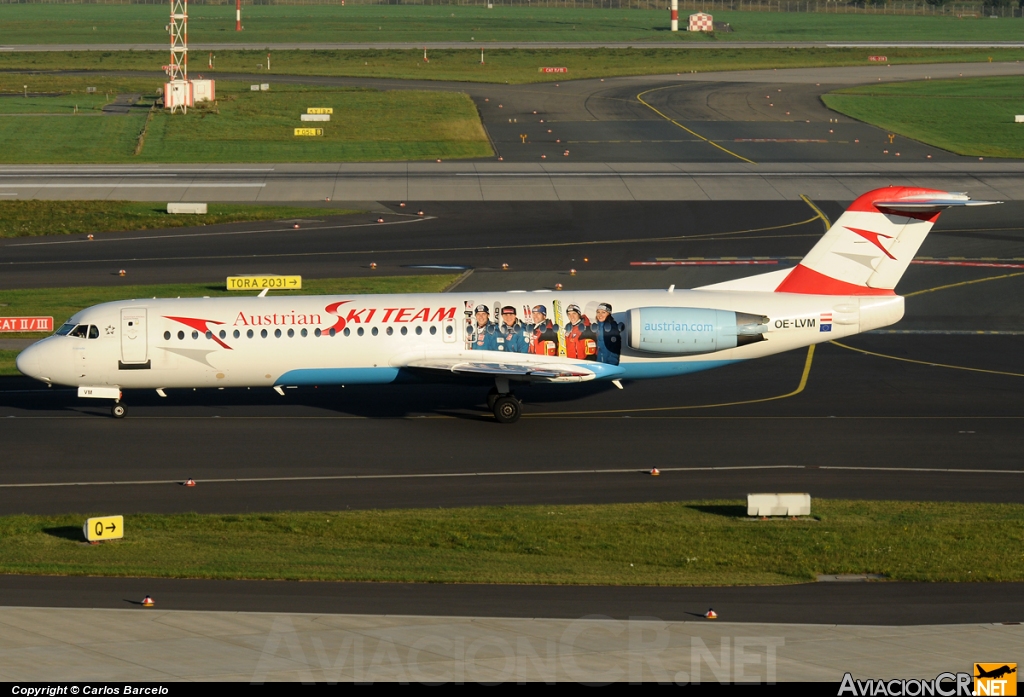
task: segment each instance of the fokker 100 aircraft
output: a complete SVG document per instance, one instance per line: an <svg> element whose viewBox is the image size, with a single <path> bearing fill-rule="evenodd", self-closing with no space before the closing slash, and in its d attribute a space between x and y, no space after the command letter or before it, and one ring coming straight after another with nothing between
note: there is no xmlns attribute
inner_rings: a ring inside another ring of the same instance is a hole
<svg viewBox="0 0 1024 697"><path fill-rule="evenodd" d="M903 318L904 300L893 291L942 210L954 206L986 205L997 202L971 201L966 194L919 188L889 187L871 191L857 198L796 267L688 290L486 292L400 295L314 296L132 300L106 303L79 311L52 336L33 344L16 358L19 371L46 383L78 387L78 396L113 400L112 415L125 416L122 390L218 387L271 387L397 383L424 380L472 380L493 384L487 401L498 422L515 422L522 406L511 390L515 383L576 383L593 380L619 381L674 376L728 365L890 325Z"/></svg>

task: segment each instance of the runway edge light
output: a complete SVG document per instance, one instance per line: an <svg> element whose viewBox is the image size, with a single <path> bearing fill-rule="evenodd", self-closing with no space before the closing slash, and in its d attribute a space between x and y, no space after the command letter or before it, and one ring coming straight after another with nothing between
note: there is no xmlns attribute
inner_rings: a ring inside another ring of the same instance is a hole
<svg viewBox="0 0 1024 697"><path fill-rule="evenodd" d="M123 538L124 525L123 520L123 516L122 515L112 516L89 518L83 526L83 533L87 542L94 543Z"/></svg>

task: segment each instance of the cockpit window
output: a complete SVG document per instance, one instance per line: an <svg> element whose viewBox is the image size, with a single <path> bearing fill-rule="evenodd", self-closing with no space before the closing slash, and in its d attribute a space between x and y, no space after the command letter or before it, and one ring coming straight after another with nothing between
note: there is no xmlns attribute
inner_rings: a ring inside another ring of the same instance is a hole
<svg viewBox="0 0 1024 697"><path fill-rule="evenodd" d="M56 331L56 335L64 336L70 333L74 329L76 325L73 323L65 323Z"/></svg>
<svg viewBox="0 0 1024 697"><path fill-rule="evenodd" d="M70 336L80 338L87 338L89 327L89 325L82 324L74 328L69 334Z"/></svg>
<svg viewBox="0 0 1024 697"><path fill-rule="evenodd" d="M98 327L94 325L89 325L88 338L91 339L95 339L99 338L99 331Z"/></svg>

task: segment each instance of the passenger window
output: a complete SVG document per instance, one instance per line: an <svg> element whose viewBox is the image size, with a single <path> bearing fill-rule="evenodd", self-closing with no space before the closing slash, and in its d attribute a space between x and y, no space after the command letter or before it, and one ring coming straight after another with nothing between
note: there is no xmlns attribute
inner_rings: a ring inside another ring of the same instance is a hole
<svg viewBox="0 0 1024 697"><path fill-rule="evenodd" d="M308 333L306 328L303 328L301 331L301 335L303 338L307 337Z"/></svg>
<svg viewBox="0 0 1024 697"><path fill-rule="evenodd" d="M267 338L268 334L268 332L266 329L262 329L260 333L261 338Z"/></svg>
<svg viewBox="0 0 1024 697"><path fill-rule="evenodd" d="M351 329L349 328L345 328L343 332L344 336L348 337L349 336L351 335Z"/></svg>
<svg viewBox="0 0 1024 697"><path fill-rule="evenodd" d="M222 339L226 338L226 331L224 330L220 330L219 335L220 338Z"/></svg>
<svg viewBox="0 0 1024 697"><path fill-rule="evenodd" d="M393 335L393 327L388 326L386 330L386 334L389 336Z"/></svg>
<svg viewBox="0 0 1024 697"><path fill-rule="evenodd" d="M401 334L404 336L408 334L408 328L404 326L401 329Z"/></svg>
<svg viewBox="0 0 1024 697"><path fill-rule="evenodd" d="M276 328L274 334L275 338L281 338L282 334L281 330Z"/></svg>
<svg viewBox="0 0 1024 697"><path fill-rule="evenodd" d="M233 332L233 338L238 339L240 336L240 331L236 329Z"/></svg>
<svg viewBox="0 0 1024 697"><path fill-rule="evenodd" d="M374 336L377 336L379 332L377 327L373 327L371 330L371 334Z"/></svg>
<svg viewBox="0 0 1024 697"><path fill-rule="evenodd" d="M294 329L289 328L287 334L289 338L293 338L294 336Z"/></svg>
<svg viewBox="0 0 1024 697"><path fill-rule="evenodd" d="M431 326L430 329L430 334L432 335L436 335L437 331L437 330L436 326Z"/></svg>
<svg viewBox="0 0 1024 697"><path fill-rule="evenodd" d="M209 340L210 339L212 339L213 333L212 335L212 331L208 330L205 333L205 338Z"/></svg>
<svg viewBox="0 0 1024 697"><path fill-rule="evenodd" d="M252 329L248 329L246 334L247 338L251 339L254 337L254 333Z"/></svg>
<svg viewBox="0 0 1024 697"><path fill-rule="evenodd" d="M418 335L422 335L423 331L423 330L422 326L417 326L415 329L415 333Z"/></svg>
<svg viewBox="0 0 1024 697"><path fill-rule="evenodd" d="M171 332L169 331L165 331L163 336L165 340L170 340L171 338Z"/></svg>
<svg viewBox="0 0 1024 697"><path fill-rule="evenodd" d="M99 338L99 331L98 327L94 325L89 325L88 338L91 339L95 339Z"/></svg>
<svg viewBox="0 0 1024 697"><path fill-rule="evenodd" d="M183 340L185 335L183 331L178 331L177 336L177 337L179 340Z"/></svg>
<svg viewBox="0 0 1024 697"><path fill-rule="evenodd" d="M357 331L358 336L363 336L364 334L364 330L361 326Z"/></svg>
<svg viewBox="0 0 1024 697"><path fill-rule="evenodd" d="M321 336L322 332L319 328L316 328L314 332L314 336L319 338Z"/></svg>
<svg viewBox="0 0 1024 697"><path fill-rule="evenodd" d="M70 336L78 338L87 338L88 325L79 325L70 332Z"/></svg>
<svg viewBox="0 0 1024 697"><path fill-rule="evenodd" d="M193 330L191 334L193 339L198 339L199 334L197 330Z"/></svg>

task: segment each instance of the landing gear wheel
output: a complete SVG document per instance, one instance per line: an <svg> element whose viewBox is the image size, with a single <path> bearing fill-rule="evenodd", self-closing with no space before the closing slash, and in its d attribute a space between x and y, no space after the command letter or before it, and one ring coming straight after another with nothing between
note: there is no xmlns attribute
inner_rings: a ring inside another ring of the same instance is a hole
<svg viewBox="0 0 1024 697"><path fill-rule="evenodd" d="M119 419L124 418L126 411L126 406L121 402L115 402L111 408L111 413L112 417Z"/></svg>
<svg viewBox="0 0 1024 697"><path fill-rule="evenodd" d="M507 424L516 422L521 416L521 405L518 399L511 395L503 395L495 399L493 407L493 412L495 417L498 422Z"/></svg>
<svg viewBox="0 0 1024 697"><path fill-rule="evenodd" d="M496 400L501 396L496 387L493 387L488 394L487 401L488 409L492 411L494 410Z"/></svg>

